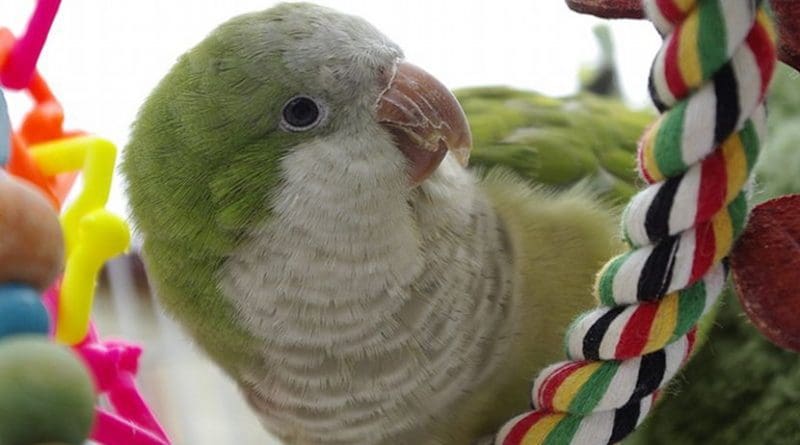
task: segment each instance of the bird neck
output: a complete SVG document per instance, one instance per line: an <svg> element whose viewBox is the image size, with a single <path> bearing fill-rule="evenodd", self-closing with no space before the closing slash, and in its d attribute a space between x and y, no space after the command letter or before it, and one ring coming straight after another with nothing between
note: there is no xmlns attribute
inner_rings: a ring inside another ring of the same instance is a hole
<svg viewBox="0 0 800 445"><path fill-rule="evenodd" d="M251 385L251 402L263 411L270 411L278 401L293 400L301 407L297 414L310 424L323 421L332 412L344 417L372 416L376 403L402 417L417 416L408 422L393 420L379 427L385 432L419 423L419 416L434 416L464 395L463 389L486 377L496 365L508 345L499 343L505 333L511 290L511 253L499 220L483 194L478 191L472 175L448 157L433 176L406 196L399 197L380 188L366 188L356 197L329 189L309 178L277 199L290 201L311 191L324 195L317 203L295 199L291 211L278 212L273 220L257 231L228 261L223 287L225 295L234 302L252 333L263 340L265 359L280 365L241 374ZM263 417L275 431L290 427L270 416ZM319 400L338 405L335 411L319 409ZM355 401L361 397L372 402L368 410ZM306 400L305 388L315 388L313 400ZM424 410L418 406L418 400L427 400ZM325 434L347 434L333 429ZM351 398L340 398L344 390Z"/></svg>

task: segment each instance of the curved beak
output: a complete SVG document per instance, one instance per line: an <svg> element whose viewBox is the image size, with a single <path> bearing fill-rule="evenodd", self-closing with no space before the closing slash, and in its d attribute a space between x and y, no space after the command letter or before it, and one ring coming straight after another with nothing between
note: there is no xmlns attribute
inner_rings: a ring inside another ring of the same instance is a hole
<svg viewBox="0 0 800 445"><path fill-rule="evenodd" d="M393 136L398 149L405 155L409 164L409 174L412 185L416 186L427 178L438 166L449 150L463 167L467 165L472 143L471 133L463 110L453 94L439 81L423 70L407 62L399 61L396 66L394 75L377 103L377 117L379 122L386 127Z"/></svg>

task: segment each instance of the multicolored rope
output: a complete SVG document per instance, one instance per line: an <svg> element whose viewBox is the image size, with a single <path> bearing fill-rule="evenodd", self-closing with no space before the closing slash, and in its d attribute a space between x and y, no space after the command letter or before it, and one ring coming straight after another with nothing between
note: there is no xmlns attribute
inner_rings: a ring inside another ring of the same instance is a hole
<svg viewBox="0 0 800 445"><path fill-rule="evenodd" d="M692 353L697 321L711 308L723 290L727 276L726 257L745 224L748 211L744 189L758 153L765 129L764 97L776 62L775 33L767 2L755 0L643 0L648 16L665 39L653 64L650 79L650 94L662 115L643 135L639 148L639 173L649 186L634 197L623 214L623 231L631 250L609 261L598 275L595 292L602 306L576 318L566 336L567 361L551 365L539 374L532 389L532 410L511 420L496 434L495 445L538 444L611 444L621 441L643 420L659 393Z"/></svg>

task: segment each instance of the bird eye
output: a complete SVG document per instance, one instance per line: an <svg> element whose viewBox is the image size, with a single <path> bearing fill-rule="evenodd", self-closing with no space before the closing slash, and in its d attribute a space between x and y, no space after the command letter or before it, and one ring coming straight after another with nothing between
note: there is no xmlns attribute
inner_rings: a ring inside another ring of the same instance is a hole
<svg viewBox="0 0 800 445"><path fill-rule="evenodd" d="M283 108L282 114L284 127L291 131L303 131L308 130L316 126L322 120L323 114L322 107L316 101L309 97L305 96L296 96L288 101Z"/></svg>

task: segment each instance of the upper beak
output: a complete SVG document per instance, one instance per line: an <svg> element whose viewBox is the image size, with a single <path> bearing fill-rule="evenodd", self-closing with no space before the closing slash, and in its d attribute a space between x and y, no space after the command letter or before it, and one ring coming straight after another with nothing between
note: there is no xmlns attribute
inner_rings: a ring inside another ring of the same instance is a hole
<svg viewBox="0 0 800 445"><path fill-rule="evenodd" d="M397 63L394 75L377 103L377 120L388 129L395 139L396 145L409 161L409 173L412 185L417 185L426 179L437 167L449 149L462 166L467 165L472 142L468 123L463 110L453 94L439 81L423 70L407 62L401 61Z"/></svg>

